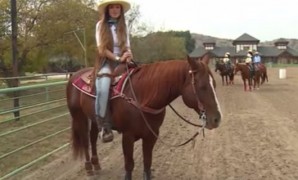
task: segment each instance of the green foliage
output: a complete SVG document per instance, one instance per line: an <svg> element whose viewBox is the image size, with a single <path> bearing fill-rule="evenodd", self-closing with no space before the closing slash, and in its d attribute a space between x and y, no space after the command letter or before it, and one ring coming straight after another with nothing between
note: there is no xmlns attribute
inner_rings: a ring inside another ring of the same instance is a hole
<svg viewBox="0 0 298 180"><path fill-rule="evenodd" d="M88 65L92 66L96 55L95 32L95 25L98 20L98 13L95 8L95 0L38 0L17 0L18 14L18 53L19 67L20 71L39 72L43 72L54 64L48 61L55 59L66 59L71 60L63 64L74 63L77 68L79 64L84 64L84 49L86 44ZM135 35L131 40L133 51L136 59L145 62L153 62L159 60L177 59L184 58L187 52L191 51L194 45L189 32L178 32L174 31L168 32L159 32L153 33L147 25L139 22L140 13L138 5L133 5L131 10L126 15L131 34ZM0 59L6 67L2 68L11 69L11 62L10 15L10 4L8 0L0 1ZM55 63L55 66L66 66Z"/></svg>
<svg viewBox="0 0 298 180"><path fill-rule="evenodd" d="M48 58L46 49L35 49L28 55L27 60L25 65L24 63L24 72L44 72L44 67L46 67L48 63L47 60Z"/></svg>
<svg viewBox="0 0 298 180"><path fill-rule="evenodd" d="M171 31L168 33L172 34L174 35L172 36L181 37L185 39L185 47L188 53L192 52L194 50L195 46L195 41L192 37L190 33L190 31Z"/></svg>
<svg viewBox="0 0 298 180"><path fill-rule="evenodd" d="M98 16L96 10L94 9L94 0L66 0L62 1L58 0L45 0L41 1L29 0L21 0L17 1L18 13L18 54L20 63L19 66L20 71L28 70L31 71L41 71L47 66L47 62L50 57L54 57L65 52L79 59L82 59L82 64L84 61L84 51L78 40L84 42L84 36L85 34L88 59L93 59L95 46L94 37L94 27ZM0 1L0 8L1 16L0 21L0 34L9 35L7 36L1 36L0 51L0 58L5 60L5 66L10 66L11 59L10 36L9 28L5 28L5 25L10 24L10 18L9 5L8 1ZM83 28L86 31L76 31ZM76 32L76 34L72 33L66 33L69 32ZM77 35L78 39L74 36Z"/></svg>
<svg viewBox="0 0 298 180"><path fill-rule="evenodd" d="M136 60L144 63L148 63L163 60L169 60L185 58L186 55L185 42L184 38L174 36L170 33L158 32L154 33L151 33L144 37L138 37L132 38L132 49Z"/></svg>

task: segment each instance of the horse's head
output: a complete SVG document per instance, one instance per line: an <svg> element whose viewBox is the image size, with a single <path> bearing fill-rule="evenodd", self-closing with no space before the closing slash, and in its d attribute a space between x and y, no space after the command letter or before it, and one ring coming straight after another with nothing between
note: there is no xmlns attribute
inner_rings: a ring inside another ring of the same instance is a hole
<svg viewBox="0 0 298 180"><path fill-rule="evenodd" d="M189 69L189 73L187 76L182 92L182 97L185 104L189 107L194 109L200 116L206 114L206 128L211 129L218 127L221 119L221 115L219 103L216 96L215 89L215 81L210 70L208 66L209 58L206 54L200 62L196 61L188 57Z"/></svg>
<svg viewBox="0 0 298 180"><path fill-rule="evenodd" d="M216 73L218 69L219 71L219 62L217 61L215 65L215 71Z"/></svg>
<svg viewBox="0 0 298 180"><path fill-rule="evenodd" d="M222 62L217 62L215 65L215 73L218 69L221 73L226 73L228 69L227 69L225 64Z"/></svg>
<svg viewBox="0 0 298 180"><path fill-rule="evenodd" d="M234 74L236 74L239 70L240 72L240 66L238 61L237 59L235 65L234 70Z"/></svg>

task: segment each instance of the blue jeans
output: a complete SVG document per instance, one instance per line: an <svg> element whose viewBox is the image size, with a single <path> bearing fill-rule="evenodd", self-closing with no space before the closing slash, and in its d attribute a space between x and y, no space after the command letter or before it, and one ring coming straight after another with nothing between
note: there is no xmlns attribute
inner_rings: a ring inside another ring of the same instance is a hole
<svg viewBox="0 0 298 180"><path fill-rule="evenodd" d="M95 85L96 87L96 91L95 110L96 116L98 116L102 118L105 118L106 116L108 106L109 94L111 82L111 77L103 75L103 76L96 77ZM108 63L105 62L101 68L98 73L98 75L103 74L111 74L112 72L111 68Z"/></svg>

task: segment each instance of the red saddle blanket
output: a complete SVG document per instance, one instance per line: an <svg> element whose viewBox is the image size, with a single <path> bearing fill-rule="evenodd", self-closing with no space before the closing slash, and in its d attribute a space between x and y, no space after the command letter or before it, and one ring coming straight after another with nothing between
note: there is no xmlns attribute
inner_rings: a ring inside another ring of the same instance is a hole
<svg viewBox="0 0 298 180"><path fill-rule="evenodd" d="M134 69L132 68L128 70L130 71L128 72L126 72L119 76L115 77L110 90L111 92L111 98L114 98L122 94L124 88L127 82L129 75L131 75L134 71ZM86 73L84 73L72 82L73 86L75 87L82 92L90 96L95 98L95 93L94 89L92 89L90 82L86 82ZM86 72L89 73L88 75L93 72Z"/></svg>

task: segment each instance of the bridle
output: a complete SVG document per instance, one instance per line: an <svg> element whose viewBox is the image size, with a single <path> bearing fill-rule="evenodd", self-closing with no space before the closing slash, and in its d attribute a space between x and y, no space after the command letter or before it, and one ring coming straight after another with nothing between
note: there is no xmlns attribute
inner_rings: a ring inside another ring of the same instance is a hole
<svg viewBox="0 0 298 180"><path fill-rule="evenodd" d="M183 117L169 104L170 108L174 111L176 115L189 124L190 124L197 127L201 127L203 137L205 137L204 129L206 125L207 118L204 107L200 100L199 99L195 86L196 82L195 81L195 73L197 73L199 71L190 69L189 72L189 73L191 76L191 81L193 92L196 98L197 104L199 111L199 120L200 118L203 122L203 124L202 125L196 124L193 123ZM189 139L183 143L176 145L172 145L165 142L159 138L157 137L159 136L155 133L146 119L146 118L143 111L142 110L140 105L136 98L136 97L132 84L131 80L130 75L128 77L131 91L136 105L140 111L142 117L147 127L156 138L160 140L162 143L172 147L179 147L187 144L196 138L197 135L199 135L199 131L198 131ZM129 68L127 64L126 65L127 73L129 70Z"/></svg>
<svg viewBox="0 0 298 180"><path fill-rule="evenodd" d="M193 92L196 98L197 104L199 111L199 116L202 121L203 121L203 123L202 127L204 128L206 124L207 117L205 112L206 112L203 105L200 100L197 93L195 86L195 73L199 72L196 70L189 70L189 75L190 73L192 78L191 81Z"/></svg>

